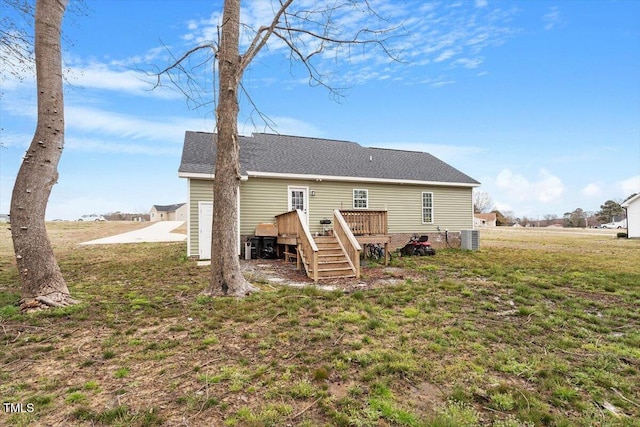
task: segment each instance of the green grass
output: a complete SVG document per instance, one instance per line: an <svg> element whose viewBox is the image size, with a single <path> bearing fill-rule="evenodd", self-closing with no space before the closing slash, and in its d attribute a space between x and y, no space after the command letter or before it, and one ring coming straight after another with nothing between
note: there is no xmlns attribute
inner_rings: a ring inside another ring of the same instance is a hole
<svg viewBox="0 0 640 427"><path fill-rule="evenodd" d="M600 236L521 230L481 232L481 251L439 250L435 257L393 259L393 271L377 264L365 270L365 277L402 278L403 283L347 292L282 287L259 282L262 291L241 300L203 296L209 270L184 259L185 244L150 244L92 247L53 243L72 294L83 302L77 306L28 315L17 313L17 273L8 253L1 253L0 291L0 394L6 402L34 403L33 414L0 414L1 425L52 425L61 419L72 425L127 425L138 426L196 424L204 418L212 425L245 426L379 426L494 426L498 427L559 426L635 426L640 416L640 264L640 242ZM53 230L58 239L77 232L67 223L64 230Z"/></svg>

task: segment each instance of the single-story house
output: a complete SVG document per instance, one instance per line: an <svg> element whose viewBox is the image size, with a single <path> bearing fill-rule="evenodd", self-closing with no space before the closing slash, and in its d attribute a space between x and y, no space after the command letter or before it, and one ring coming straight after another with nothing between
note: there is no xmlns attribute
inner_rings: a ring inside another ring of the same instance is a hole
<svg viewBox="0 0 640 427"><path fill-rule="evenodd" d="M628 238L640 238L640 191L639 193L630 198L622 203L621 206L626 210L627 216L627 234Z"/></svg>
<svg viewBox="0 0 640 427"><path fill-rule="evenodd" d="M397 237L401 245L413 234L426 234L448 229L450 235L464 229L474 229L472 190L479 182L428 153L411 151L364 147L354 142L263 133L255 133L250 136L239 136L241 172L239 199L239 241L243 242L256 234L256 227L264 223L281 224L282 215L288 212L297 214L311 236L327 234L327 220L332 221L334 227L344 222L333 216L337 210L356 220L374 213L381 214L377 224L384 228L384 234L391 237L385 243L394 242L393 237ZM209 259L213 203L213 184L216 150L214 133L186 131L178 176L187 179L188 197L188 231L187 248L188 256ZM374 221L371 216L368 223L360 222L355 234L365 235L367 227ZM287 233L280 226L279 236Z"/></svg>
<svg viewBox="0 0 640 427"><path fill-rule="evenodd" d="M165 221L186 221L188 216L188 207L187 203L178 203L180 204L164 205L153 205L150 211L150 222Z"/></svg>
<svg viewBox="0 0 640 427"><path fill-rule="evenodd" d="M495 212L490 213L482 213L474 214L474 227L497 227L497 217Z"/></svg>

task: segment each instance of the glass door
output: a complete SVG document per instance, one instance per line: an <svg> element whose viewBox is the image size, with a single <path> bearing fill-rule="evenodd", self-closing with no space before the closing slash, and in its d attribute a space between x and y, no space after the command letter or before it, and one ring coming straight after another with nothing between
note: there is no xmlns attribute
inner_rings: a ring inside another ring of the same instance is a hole
<svg viewBox="0 0 640 427"><path fill-rule="evenodd" d="M289 187L289 210L300 210L303 215L303 219L308 226L308 187Z"/></svg>

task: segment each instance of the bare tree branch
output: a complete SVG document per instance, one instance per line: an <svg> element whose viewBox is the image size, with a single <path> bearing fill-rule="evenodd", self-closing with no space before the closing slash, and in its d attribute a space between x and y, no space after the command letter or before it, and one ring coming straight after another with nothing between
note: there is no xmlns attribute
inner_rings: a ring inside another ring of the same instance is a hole
<svg viewBox="0 0 640 427"><path fill-rule="evenodd" d="M174 60L171 64L162 70L158 71L155 75L157 77L157 81L155 85L154 84L154 89L161 85L161 79L162 75L166 75L171 76L170 72L175 69L185 72L186 70L182 67L182 63L186 60L191 57L191 55L201 50L209 49L216 53L217 49L214 44L205 44L194 47L185 53L179 58Z"/></svg>
<svg viewBox="0 0 640 427"><path fill-rule="evenodd" d="M190 108L196 109L211 104L215 104L215 97L208 101L203 101L204 95L209 91L200 84L200 80L195 75L194 71L199 68L205 67L209 73L207 64L211 62L214 76L215 76L215 62L218 46L214 43L207 43L196 46L179 57L174 56L170 49L166 45L165 47L168 53L173 59L169 65L163 69L153 72L147 72L147 75L156 79L155 83L151 90L164 86L161 79L165 77L171 85L184 95ZM196 53L203 51L211 51L211 54L205 54L204 58L196 64L186 63L196 57ZM186 82L181 80L186 78Z"/></svg>
<svg viewBox="0 0 640 427"><path fill-rule="evenodd" d="M326 87L331 94L339 95L339 91L317 67L323 64L322 60L316 61L317 55L334 48L337 56L343 52L342 45L351 55L350 46L368 46L379 47L385 55L394 61L398 60L387 45L397 27L377 30L368 27L370 15L380 19L379 15L373 13L368 0L335 0L314 5L311 10L288 11L294 0L272 0L280 7L273 7L274 15L268 25L258 27L244 54L240 54L240 29L250 30L249 26L240 24L242 0L224 0L222 24L218 26L219 49L210 44L197 46L188 51L158 73L156 87L160 85L162 76L166 74L173 85L180 85L180 80L174 80L173 72L189 72L184 65L184 61L206 48L216 53L207 59L214 58L218 66L217 85L219 89L216 106L216 135L210 142L216 146L215 178L213 184L213 209L211 245L219 254L211 259L211 271L210 284L205 293L209 295L243 296L256 290L243 278L237 256L238 240L238 198L240 187L240 148L237 125L240 108L239 91L247 94L248 101L267 126L271 127L271 122L258 108L242 83L242 76L261 50L265 48L270 40L276 39L276 47L287 46L289 52L288 56L291 64L300 62L308 74L310 85ZM187 84L191 82L194 77L188 76ZM189 98L189 92L181 89ZM352 36L342 36L348 33Z"/></svg>
<svg viewBox="0 0 640 427"><path fill-rule="evenodd" d="M275 133L278 133L274 126L277 124L260 110L249 93L246 89L243 84L240 84L242 91L246 96L253 109L252 111L258 114L264 125L265 129L269 129ZM253 114L250 114L247 120L250 121L254 128L258 127L256 123L253 119Z"/></svg>
<svg viewBox="0 0 640 427"><path fill-rule="evenodd" d="M259 29L248 49L242 57L240 65L240 72L242 73L253 59L266 44L277 25L281 17L286 13L286 9L292 4L293 0L287 0L283 5L281 2L281 7L276 13L269 28L264 26Z"/></svg>
<svg viewBox="0 0 640 427"><path fill-rule="evenodd" d="M298 58L302 64L307 70L309 77L309 81L311 86L320 86L324 87L328 90L334 95L339 96L340 92L338 89L329 85L322 80L322 75L313 65L310 61L306 60L304 54L292 43L290 39L284 36L277 32L273 32L274 36L280 38L289 48L292 54Z"/></svg>
<svg viewBox="0 0 640 427"><path fill-rule="evenodd" d="M33 23L35 14L35 9L32 1L25 0L0 0L0 58L3 64L2 70L0 73L0 78L6 78L9 74L21 80L24 79L26 75L33 72L34 57L33 53L34 41Z"/></svg>

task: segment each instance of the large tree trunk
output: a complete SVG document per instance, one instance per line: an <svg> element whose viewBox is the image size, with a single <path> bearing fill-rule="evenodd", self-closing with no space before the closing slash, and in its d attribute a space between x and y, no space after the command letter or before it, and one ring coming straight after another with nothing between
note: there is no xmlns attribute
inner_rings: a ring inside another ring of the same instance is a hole
<svg viewBox="0 0 640 427"><path fill-rule="evenodd" d="M10 216L12 236L19 274L22 286L22 295L21 306L23 310L36 309L51 306L62 306L76 303L71 297L54 255L45 227L45 214L50 193L58 178L57 168L64 144L64 109L60 38L62 20L68 0L38 0L36 5L35 44L36 75L37 79L38 118L35 134L23 161L16 179L11 200Z"/></svg>
<svg viewBox="0 0 640 427"><path fill-rule="evenodd" d="M238 202L241 173L239 159L239 149L237 129L237 122L239 109L238 100L238 89L242 74L239 51L240 11L240 0L225 0L224 6L220 47L218 52L219 74L219 100L217 110L217 154L215 168L211 263L211 281L207 294L218 295L243 296L258 289L248 283L242 274L238 256Z"/></svg>

